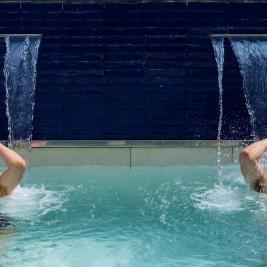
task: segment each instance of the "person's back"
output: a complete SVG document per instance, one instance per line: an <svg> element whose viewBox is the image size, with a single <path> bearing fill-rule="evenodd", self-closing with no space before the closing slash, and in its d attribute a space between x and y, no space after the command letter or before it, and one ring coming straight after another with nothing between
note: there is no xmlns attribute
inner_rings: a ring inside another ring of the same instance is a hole
<svg viewBox="0 0 267 267"><path fill-rule="evenodd" d="M7 168L4 172L0 173L0 197L10 194L15 188L19 183L23 176L26 167L26 163L24 159L15 152L1 144L0 145L0 155L4 160L7 166Z"/></svg>
<svg viewBox="0 0 267 267"><path fill-rule="evenodd" d="M265 193L267 193L267 174L264 169L262 165L259 163L259 159L267 148L267 139L264 139L264 140L256 142L248 146L241 151L240 154L239 158L241 171L246 181L250 184L251 188L258 192Z"/></svg>

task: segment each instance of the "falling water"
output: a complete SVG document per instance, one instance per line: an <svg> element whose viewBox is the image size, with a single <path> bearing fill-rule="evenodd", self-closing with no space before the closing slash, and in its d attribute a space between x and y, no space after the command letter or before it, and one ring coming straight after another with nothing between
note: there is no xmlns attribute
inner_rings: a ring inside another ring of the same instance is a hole
<svg viewBox="0 0 267 267"><path fill-rule="evenodd" d="M29 151L31 147L33 114L34 104L34 94L36 82L36 70L38 50L40 43L40 39L35 37L26 36L20 37L7 36L5 39L6 45L6 51L4 65L4 70L6 94L6 102L8 122L9 142L9 147L16 149L22 148Z"/></svg>
<svg viewBox="0 0 267 267"><path fill-rule="evenodd" d="M260 40L251 39L245 40L243 39L229 38L232 48L237 59L239 64L240 70L243 80L243 84L246 101L247 108L249 113L252 127L252 133L254 138L261 138L266 137L267 133L267 40L260 39Z"/></svg>
<svg viewBox="0 0 267 267"><path fill-rule="evenodd" d="M219 96L219 120L218 124L217 143L217 158L218 172L218 176L221 177L222 175L222 168L220 167L221 161L221 153L222 155L221 148L221 135L222 129L223 109L223 87L222 83L223 77L224 55L224 38L215 38L217 39L212 39L212 42L218 71L218 76Z"/></svg>

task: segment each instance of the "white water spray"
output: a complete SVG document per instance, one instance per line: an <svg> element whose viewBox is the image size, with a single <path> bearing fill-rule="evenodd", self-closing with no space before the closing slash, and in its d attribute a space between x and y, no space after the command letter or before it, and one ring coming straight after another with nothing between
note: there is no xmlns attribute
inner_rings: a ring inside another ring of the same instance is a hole
<svg viewBox="0 0 267 267"><path fill-rule="evenodd" d="M8 119L8 129L9 135L8 137L9 147L20 150L22 147L25 152L25 156L27 161L28 152L31 148L33 112L34 108L34 97L36 81L36 69L39 45L40 45L40 38L25 36L6 36L5 40L6 46L6 51L4 65L5 86L6 92L6 111Z"/></svg>
<svg viewBox="0 0 267 267"><path fill-rule="evenodd" d="M266 138L267 130L267 60L267 40L261 39L251 39L229 38L232 48L239 64L240 70L243 80L243 85L247 108L250 116L250 120L252 128L252 134L254 138Z"/></svg>
<svg viewBox="0 0 267 267"><path fill-rule="evenodd" d="M222 169L220 165L221 163L221 154L222 156L221 147L221 134L222 130L223 114L223 87L222 83L223 77L224 55L224 38L222 37L223 38L218 38L212 39L212 41L218 72L218 76L219 96L219 119L218 123L217 144L217 158L218 172L218 176L221 177L222 175Z"/></svg>

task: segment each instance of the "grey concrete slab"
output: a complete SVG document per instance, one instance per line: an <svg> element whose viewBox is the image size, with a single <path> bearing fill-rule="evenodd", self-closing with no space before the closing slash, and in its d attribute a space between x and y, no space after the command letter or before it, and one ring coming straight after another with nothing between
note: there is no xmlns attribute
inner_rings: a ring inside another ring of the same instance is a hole
<svg viewBox="0 0 267 267"><path fill-rule="evenodd" d="M130 148L105 148L100 148L40 148L32 149L32 151L29 158L31 166L45 166L78 165L105 165L126 166L130 166Z"/></svg>
<svg viewBox="0 0 267 267"><path fill-rule="evenodd" d="M132 148L131 159L131 166L157 166L182 165L197 165L195 164L203 165L213 165L217 163L217 149L209 147L205 148L202 147L198 148ZM222 148L221 164L232 164L232 150L231 146L226 148Z"/></svg>

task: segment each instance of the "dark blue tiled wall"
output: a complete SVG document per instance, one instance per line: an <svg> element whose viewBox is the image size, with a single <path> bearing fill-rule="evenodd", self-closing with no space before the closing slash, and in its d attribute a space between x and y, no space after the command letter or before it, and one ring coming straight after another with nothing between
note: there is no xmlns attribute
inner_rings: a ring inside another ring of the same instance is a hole
<svg viewBox="0 0 267 267"><path fill-rule="evenodd" d="M219 113L218 100L217 69L211 43L208 37L208 33L267 33L267 4L253 3L189 3L175 2L115 3L101 1L93 3L0 3L0 33L43 33L43 38L39 53L33 139L216 139ZM226 50L224 80L224 100L223 139L237 139L250 138L251 130L242 87L242 82L237 63L227 40L225 44ZM0 101L0 139L7 139L7 121L5 113L5 97L3 73L1 74ZM0 42L0 69L2 69L5 50L5 44Z"/></svg>

